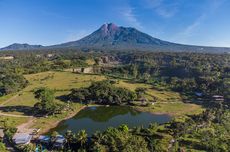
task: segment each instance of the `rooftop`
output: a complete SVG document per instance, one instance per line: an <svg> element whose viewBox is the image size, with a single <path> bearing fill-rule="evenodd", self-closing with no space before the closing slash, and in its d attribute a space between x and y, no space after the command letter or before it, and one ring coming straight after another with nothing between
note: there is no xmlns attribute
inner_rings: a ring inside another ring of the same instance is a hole
<svg viewBox="0 0 230 152"><path fill-rule="evenodd" d="M65 140L64 136L60 135L56 136L56 138L55 143L59 143L62 144L66 141Z"/></svg>
<svg viewBox="0 0 230 152"><path fill-rule="evenodd" d="M30 143L31 138L32 140L32 135L24 133L16 133L13 137L13 142L14 140L15 144L26 144Z"/></svg>
<svg viewBox="0 0 230 152"><path fill-rule="evenodd" d="M50 141L50 137L48 136L43 135L39 136L38 140L41 142L46 142Z"/></svg>

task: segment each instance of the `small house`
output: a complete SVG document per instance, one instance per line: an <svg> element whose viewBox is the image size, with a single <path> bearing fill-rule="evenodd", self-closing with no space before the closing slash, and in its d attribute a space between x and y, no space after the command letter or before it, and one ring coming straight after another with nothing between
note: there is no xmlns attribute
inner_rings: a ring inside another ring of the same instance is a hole
<svg viewBox="0 0 230 152"><path fill-rule="evenodd" d="M198 97L202 97L203 95L203 93L199 92L195 92L195 95Z"/></svg>
<svg viewBox="0 0 230 152"><path fill-rule="evenodd" d="M218 95L214 95L212 96L215 101L219 101L220 102L224 101L224 96Z"/></svg>
<svg viewBox="0 0 230 152"><path fill-rule="evenodd" d="M25 133L17 133L13 136L13 140L16 145L25 145L29 144L32 138L32 135Z"/></svg>
<svg viewBox="0 0 230 152"><path fill-rule="evenodd" d="M46 54L46 57L49 58L54 57L54 54Z"/></svg>
<svg viewBox="0 0 230 152"><path fill-rule="evenodd" d="M39 53L38 55L37 53L36 58L41 58L42 57Z"/></svg>
<svg viewBox="0 0 230 152"><path fill-rule="evenodd" d="M0 58L0 59L5 60L13 60L14 58L14 56L3 56L1 57Z"/></svg>
<svg viewBox="0 0 230 152"><path fill-rule="evenodd" d="M213 95L213 98L223 98L223 96L219 95Z"/></svg>
<svg viewBox="0 0 230 152"><path fill-rule="evenodd" d="M55 141L53 145L55 148L63 148L65 143L66 143L66 138L65 140L64 136L61 135L57 135Z"/></svg>
<svg viewBox="0 0 230 152"><path fill-rule="evenodd" d="M40 137L39 135L38 141L41 143L45 144L49 144L51 140L52 139L48 136L42 135Z"/></svg>
<svg viewBox="0 0 230 152"><path fill-rule="evenodd" d="M90 74L94 73L94 68L92 67L81 67L79 68L75 68L73 69L73 73L81 73Z"/></svg>

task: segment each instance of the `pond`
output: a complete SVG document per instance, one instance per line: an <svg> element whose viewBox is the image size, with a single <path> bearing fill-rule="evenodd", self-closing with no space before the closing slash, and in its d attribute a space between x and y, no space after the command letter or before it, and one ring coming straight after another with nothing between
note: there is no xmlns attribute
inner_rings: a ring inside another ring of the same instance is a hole
<svg viewBox="0 0 230 152"><path fill-rule="evenodd" d="M127 124L130 128L139 126L148 127L149 124L155 122L161 124L161 123L165 123L171 120L171 116L164 114L153 114L146 112L141 112L134 109L130 107L124 106L112 106L108 107L102 106L95 106L91 107L88 107L82 110L77 114L73 117L62 122L55 128L50 131L50 132L55 131L60 132L58 133L63 134L68 130L72 130L73 132L77 132L82 129L86 130L88 135L91 135L97 131L103 131L107 129L109 127L117 127L122 124Z"/></svg>

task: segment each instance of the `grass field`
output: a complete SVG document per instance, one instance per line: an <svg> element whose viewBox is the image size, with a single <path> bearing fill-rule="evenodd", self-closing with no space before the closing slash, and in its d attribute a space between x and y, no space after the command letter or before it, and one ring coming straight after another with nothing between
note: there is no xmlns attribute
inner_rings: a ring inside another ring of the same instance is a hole
<svg viewBox="0 0 230 152"><path fill-rule="evenodd" d="M126 88L130 90L135 91L136 88L146 88L147 90L145 96L146 98L150 100L154 97L157 99L157 102L181 102L182 100L182 99L179 93L171 91L159 91L155 89L153 89L151 85L140 83L131 83L127 81L121 80L116 85L120 87Z"/></svg>
<svg viewBox="0 0 230 152"><path fill-rule="evenodd" d="M8 95L0 97L0 104L4 103L4 102L14 96L16 94L8 94Z"/></svg>
<svg viewBox="0 0 230 152"><path fill-rule="evenodd" d="M4 116L0 116L0 128L7 126L10 127L15 127L19 125L28 121L30 119L28 118L20 118L12 117Z"/></svg>
<svg viewBox="0 0 230 152"><path fill-rule="evenodd" d="M164 114L168 114L172 116L184 116L189 114L189 115L193 114L197 114L201 113L204 109L201 106L194 104L179 102L173 103L169 102L171 103L157 103L151 106L145 107L136 106L135 108L139 110L153 113Z"/></svg>
<svg viewBox="0 0 230 152"><path fill-rule="evenodd" d="M94 81L101 81L107 78L101 75L79 74L72 73L67 71L65 72L54 72L44 72L36 74L25 75L25 78L29 81L29 85L24 89L18 93L18 96L12 98L16 94L4 96L0 98L0 104L11 98L10 102L6 102L4 105L5 107L0 110L0 112L9 113L9 114L26 115L22 108L31 108L37 101L34 97L33 91L37 88L42 87L47 87L51 89L55 90L55 96L57 97L68 94L72 88L77 88L86 87L90 85ZM187 104L183 103L180 94L175 92L169 91L161 91L153 89L151 85L140 83L132 83L125 80L119 80L116 86L126 88L133 91L137 88L141 87L147 89L145 96L151 100L154 96L157 100L157 104L147 107L135 107L143 111L147 111L157 113L167 113L176 116L187 114L192 114L201 112L203 110L200 106L192 104ZM50 128L47 126L52 126L56 122L65 118L72 114L76 113L82 106L82 105L76 103L73 105L75 108L75 110L71 112L65 112L62 114L55 116L51 116L47 118L40 118L36 119L32 127L41 128ZM5 119L14 126L16 126L22 123L27 121L27 118L18 118L1 116L0 120ZM55 99L55 101L64 104L66 104L59 99ZM9 108L9 111L5 111L5 109Z"/></svg>
<svg viewBox="0 0 230 152"><path fill-rule="evenodd" d="M11 102L4 104L4 106L26 106L31 107L37 102L38 102L34 97L33 91L37 88L42 87L47 87L51 89L55 90L55 95L56 97L68 94L72 88L77 88L86 87L90 85L92 81L100 81L106 78L102 77L104 76L94 75L90 75L76 74L69 72L45 72L41 73L28 75L25 75L25 78L29 81L29 85L20 93L18 97L14 98ZM60 102L62 103L59 99L55 99L56 102ZM0 102L6 100L0 98ZM14 112L10 112L14 114L16 113ZM6 98L10 98L8 97L3 97ZM17 114L21 114L19 113L17 112Z"/></svg>
<svg viewBox="0 0 230 152"><path fill-rule="evenodd" d="M154 97L155 98L157 102L153 105L146 107L136 106L135 108L142 111L145 111L153 113L161 113L169 114L173 116L183 116L187 114L196 114L200 113L204 110L201 106L194 104L187 103L183 103L182 100L183 100L179 93L171 91L159 91L155 89L153 89L151 85L140 83L131 83L127 81L123 80L120 80L116 85L120 87L126 88L130 90L135 91L136 88L145 88L147 89L145 95L146 98L150 100Z"/></svg>

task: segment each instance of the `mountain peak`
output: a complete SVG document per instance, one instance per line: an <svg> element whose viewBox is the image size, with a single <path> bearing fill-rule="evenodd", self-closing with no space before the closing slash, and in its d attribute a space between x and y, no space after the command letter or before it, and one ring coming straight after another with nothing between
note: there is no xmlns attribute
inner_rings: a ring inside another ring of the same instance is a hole
<svg viewBox="0 0 230 152"><path fill-rule="evenodd" d="M98 29L89 35L79 40L51 46L45 47L38 45L22 44L16 43L4 48L0 49L1 50L25 50L49 48L76 48L84 50L92 49L99 50L122 50L153 51L182 51L213 52L229 52L230 48L207 47L202 46L182 45L182 44L173 43L155 38L134 28L130 27L117 26L116 24L112 23L105 23Z"/></svg>
<svg viewBox="0 0 230 152"><path fill-rule="evenodd" d="M116 24L112 23L106 23L102 25L101 28L119 28Z"/></svg>
<svg viewBox="0 0 230 152"><path fill-rule="evenodd" d="M113 33L119 30L119 28L116 24L112 23L106 23L104 24L103 24L99 30L103 32L103 33L107 35L107 34L112 33Z"/></svg>

